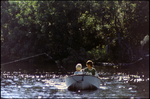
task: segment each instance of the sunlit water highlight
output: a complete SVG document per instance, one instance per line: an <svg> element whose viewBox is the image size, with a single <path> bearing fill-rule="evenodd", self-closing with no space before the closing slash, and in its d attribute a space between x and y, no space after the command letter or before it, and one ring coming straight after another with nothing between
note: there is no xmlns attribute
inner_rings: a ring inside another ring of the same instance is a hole
<svg viewBox="0 0 150 99"><path fill-rule="evenodd" d="M64 78L68 75L56 75L52 73L48 72L43 73L45 74L35 73L34 75L32 74L28 74L20 72L15 71L13 72L1 72L1 98L93 98L98 98L102 97L109 98L143 98L148 97L149 91L146 87L146 86L149 87L149 78L145 78L144 75L140 76L136 75L129 75L122 73L118 73L111 75L107 75L107 73L100 74L101 78L104 83L104 85L100 85L99 89L95 90L84 90L70 91L67 89ZM140 87L143 86L144 86L145 83L145 87Z"/></svg>

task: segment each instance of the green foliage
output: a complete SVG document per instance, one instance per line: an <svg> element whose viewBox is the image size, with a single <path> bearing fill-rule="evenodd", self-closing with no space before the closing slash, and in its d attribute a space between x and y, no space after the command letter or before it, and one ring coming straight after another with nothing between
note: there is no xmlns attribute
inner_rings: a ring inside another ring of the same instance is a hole
<svg viewBox="0 0 150 99"><path fill-rule="evenodd" d="M96 48L94 48L90 51L87 52L88 56L87 54L88 59L93 59L93 61L107 61L107 59L106 46L104 45L100 46L96 46Z"/></svg>
<svg viewBox="0 0 150 99"><path fill-rule="evenodd" d="M85 63L87 61L86 56L87 58L87 53L85 49L81 47L80 49L76 50L75 50L72 48L68 48L68 52L70 53L68 57L63 59L62 62L65 64L72 64L81 63Z"/></svg>
<svg viewBox="0 0 150 99"><path fill-rule="evenodd" d="M116 61L113 59L120 59L120 61L124 61L125 54L123 54L129 47L135 47L140 46L140 42L149 32L149 1L2 1L1 8L1 57L2 61L6 61L13 60L36 54L45 52L50 54L57 60L63 60L64 63L68 61L76 62L81 61L86 61L87 59L91 59L95 61ZM123 43L126 48L121 47L120 39L112 41L114 39L119 38L123 37L127 44ZM110 51L107 57L106 46L110 43Z"/></svg>

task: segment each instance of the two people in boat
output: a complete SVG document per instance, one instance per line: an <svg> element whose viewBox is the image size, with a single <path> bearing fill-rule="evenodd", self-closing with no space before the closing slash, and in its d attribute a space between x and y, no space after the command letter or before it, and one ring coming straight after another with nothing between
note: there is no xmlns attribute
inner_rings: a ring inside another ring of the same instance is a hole
<svg viewBox="0 0 150 99"><path fill-rule="evenodd" d="M82 66L79 62L76 66L76 70L74 74L74 75L83 74L89 75L98 76L96 69L93 67L93 62L90 60L89 59L86 63L87 68L86 66L86 68L82 69Z"/></svg>

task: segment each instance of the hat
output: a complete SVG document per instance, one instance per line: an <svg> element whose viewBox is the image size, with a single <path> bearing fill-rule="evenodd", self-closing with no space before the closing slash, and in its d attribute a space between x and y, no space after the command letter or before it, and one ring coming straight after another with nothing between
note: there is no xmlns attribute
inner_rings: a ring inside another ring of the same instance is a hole
<svg viewBox="0 0 150 99"><path fill-rule="evenodd" d="M81 69L82 68L82 64L78 63L76 66L76 69L79 68Z"/></svg>

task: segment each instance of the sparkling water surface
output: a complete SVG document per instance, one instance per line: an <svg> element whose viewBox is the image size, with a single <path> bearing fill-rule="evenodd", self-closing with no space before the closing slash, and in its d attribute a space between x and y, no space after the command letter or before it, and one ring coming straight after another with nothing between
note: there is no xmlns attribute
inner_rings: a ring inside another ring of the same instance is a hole
<svg viewBox="0 0 150 99"><path fill-rule="evenodd" d="M68 75L55 74L54 72L48 72L40 71L32 73L28 73L21 71L2 71L1 74L1 98L70 98L98 98L148 98L149 96L149 77L145 77L145 75L144 74L139 76L138 74L134 75L132 74L128 74L121 72L109 73L111 72L102 72L100 71L98 72L101 78L101 79L104 83L103 85L101 84L99 88L96 90L78 90L72 91L68 90L64 80Z"/></svg>

